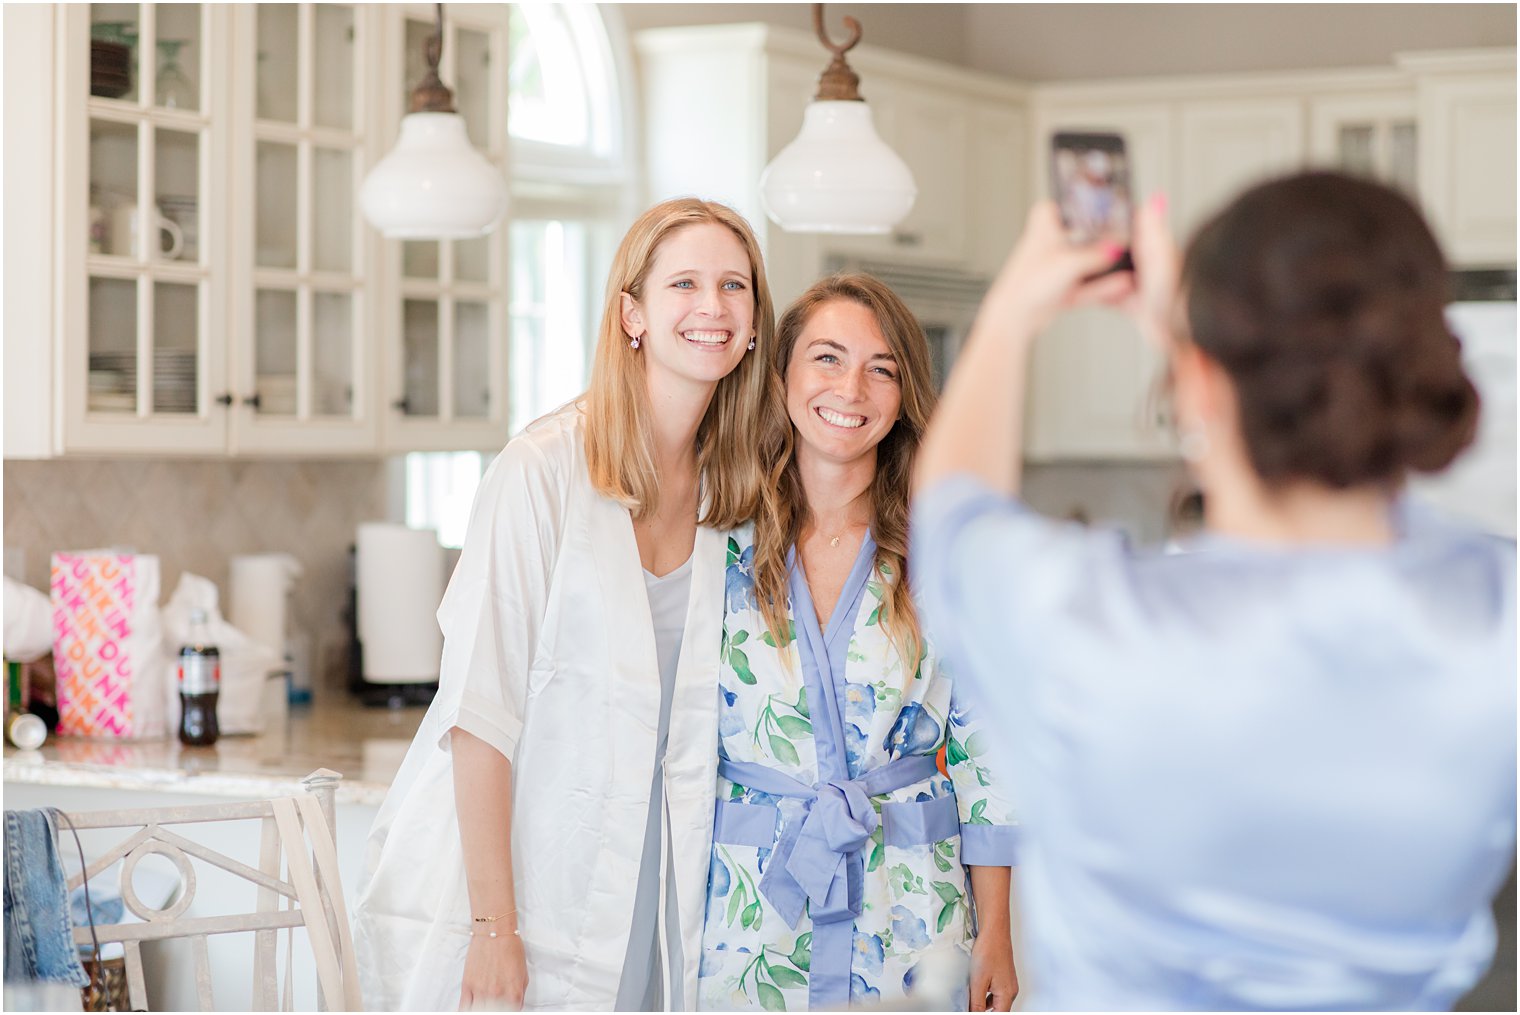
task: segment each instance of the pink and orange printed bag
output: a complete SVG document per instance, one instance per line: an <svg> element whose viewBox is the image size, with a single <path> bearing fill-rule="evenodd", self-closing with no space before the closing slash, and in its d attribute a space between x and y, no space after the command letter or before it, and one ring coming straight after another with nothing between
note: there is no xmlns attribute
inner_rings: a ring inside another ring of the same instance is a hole
<svg viewBox="0 0 1520 1015"><path fill-rule="evenodd" d="M160 587L159 562L156 556L102 551L87 551L52 555L51 592L60 735L126 738L160 737L166 734L166 713L158 598Z"/></svg>

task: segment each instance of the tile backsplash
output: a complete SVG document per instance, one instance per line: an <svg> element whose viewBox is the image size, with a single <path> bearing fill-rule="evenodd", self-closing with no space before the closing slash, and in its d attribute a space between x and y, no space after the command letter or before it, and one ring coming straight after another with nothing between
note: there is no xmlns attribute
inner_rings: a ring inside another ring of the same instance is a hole
<svg viewBox="0 0 1520 1015"><path fill-rule="evenodd" d="M49 581L50 554L55 551L116 547L159 556L162 582L161 604L172 595L184 571L210 578L221 591L221 611L226 614L231 556L277 551L291 553L304 568L292 591L290 617L308 630L313 640L317 688L343 685L349 646L344 618L349 582L349 551L358 523L387 517L386 467L381 461L208 461L113 459L90 461L4 461L3 532L7 573L45 591Z"/></svg>
<svg viewBox="0 0 1520 1015"><path fill-rule="evenodd" d="M210 461L114 459L110 460L4 461L4 542L7 572L44 591L48 585L51 552L116 546L159 556L161 565L161 603L168 600L185 570L217 582L226 614L230 558L240 554L279 551L293 554L304 569L293 590L290 616L313 635L318 686L341 686L346 673L348 643L344 616L349 578L349 551L358 523L388 517L387 469L382 461ZM1165 538L1168 505L1184 474L1179 464L1070 462L1030 465L1025 469L1025 496L1033 507L1057 518L1078 513L1093 524L1122 527L1138 543L1154 543Z"/></svg>

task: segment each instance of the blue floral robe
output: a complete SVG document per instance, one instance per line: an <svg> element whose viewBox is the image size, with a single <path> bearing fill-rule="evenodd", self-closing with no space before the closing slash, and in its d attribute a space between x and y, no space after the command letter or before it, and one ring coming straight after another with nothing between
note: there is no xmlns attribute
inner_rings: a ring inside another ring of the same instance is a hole
<svg viewBox="0 0 1520 1015"><path fill-rule="evenodd" d="M792 631L778 647L757 608L753 588L751 535L746 529L730 539L720 682L720 778L699 980L700 1008L801 1010L900 999L912 983L917 962L931 945L945 939L969 951L973 917L966 865L1013 865L1016 829L1007 790L984 764L990 732L957 706L950 681L932 650L907 666L879 623L883 577L874 567L876 544L867 534L826 631L820 629L807 585L793 554L790 586Z"/></svg>

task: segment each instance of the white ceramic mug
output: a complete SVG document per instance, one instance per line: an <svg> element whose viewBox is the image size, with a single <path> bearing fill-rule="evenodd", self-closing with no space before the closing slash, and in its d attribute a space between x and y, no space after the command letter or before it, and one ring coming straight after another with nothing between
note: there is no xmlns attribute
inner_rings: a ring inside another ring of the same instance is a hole
<svg viewBox="0 0 1520 1015"><path fill-rule="evenodd" d="M121 256L135 256L136 252L140 218L138 206L130 201L118 206L112 216L111 237L112 253ZM178 258L183 248L183 232L177 224L163 215L157 207L153 205L151 212L157 227L155 233L158 245L157 256L170 260ZM169 237L168 247L163 246L163 236Z"/></svg>

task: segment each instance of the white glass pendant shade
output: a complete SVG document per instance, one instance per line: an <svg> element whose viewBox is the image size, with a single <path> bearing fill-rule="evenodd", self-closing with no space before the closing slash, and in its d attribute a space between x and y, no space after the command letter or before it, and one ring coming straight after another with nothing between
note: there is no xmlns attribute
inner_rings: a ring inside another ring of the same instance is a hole
<svg viewBox="0 0 1520 1015"><path fill-rule="evenodd" d="M387 237L410 239L444 239L476 237L490 232L505 214L508 188L499 170L471 146L463 118L455 112L416 112L403 117L395 148L368 172L358 196L365 217Z"/></svg>
<svg viewBox="0 0 1520 1015"><path fill-rule="evenodd" d="M876 134L867 102L856 100L814 100L805 108L803 127L797 138L784 148L766 168L761 178L762 200L770 217L788 231L861 234L884 234L902 220L913 207L918 189L906 163Z"/></svg>

